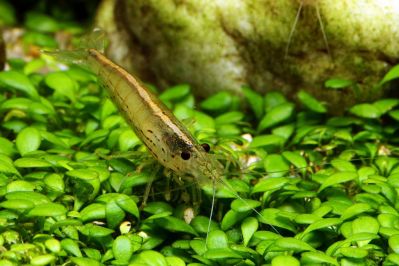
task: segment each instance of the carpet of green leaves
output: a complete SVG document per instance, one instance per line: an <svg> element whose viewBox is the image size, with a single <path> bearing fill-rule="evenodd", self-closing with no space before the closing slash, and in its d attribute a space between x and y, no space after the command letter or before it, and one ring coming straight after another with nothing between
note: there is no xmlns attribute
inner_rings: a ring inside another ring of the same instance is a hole
<svg viewBox="0 0 399 266"><path fill-rule="evenodd" d="M203 187L201 202L195 185L190 182L183 184L169 173L160 169L114 107L94 75L75 66L63 71L45 56L26 62L16 59L9 60L10 70L0 73L0 265L177 265L399 265L399 162L398 157L399 99L386 99L355 105L341 116L328 116L325 105L302 90L297 94L298 106L277 91L261 95L248 88L243 88L244 101L226 92L221 92L197 103L187 85L178 85L158 95L190 129L201 142L208 142L226 169L226 181L235 191L221 185L217 191L215 210L210 232L207 238L208 221L211 207L212 186ZM28 32L24 40L29 44L55 46L56 42L46 31ZM384 78L379 86L399 77L398 67L394 67ZM327 87L344 89L350 83L335 79L326 83ZM141 208L145 187L154 178L147 204ZM39 15L32 27L44 24ZM246 201L236 199L236 193Z"/></svg>
<svg viewBox="0 0 399 266"><path fill-rule="evenodd" d="M398 153L398 99L386 99L354 106L344 116L328 117L324 105L305 92L298 92L299 108L277 91L262 95L244 87L245 102L226 92L221 92L196 104L188 86L180 84L158 95L190 128L201 141L213 142L212 148L226 166L229 183L245 201L239 199L227 188L218 189L216 196L216 209L210 232L206 241L212 187L204 188L200 207L192 209L195 188L189 184L180 188L161 171L154 172L154 161L120 115L92 74L75 66L63 72L55 69L54 63L38 58L27 63L11 65L11 70L0 73L0 112L1 122L0 155L0 262L4 265L30 264L35 265L59 265L70 262L77 265L268 265L315 265L319 264L346 265L395 265L399 260L399 221L398 217L399 161L394 155ZM154 176L156 180L146 206L139 210L145 186ZM196 209L191 224L183 219ZM54 69L45 74L38 73L47 68ZM257 215L251 208L256 208L262 215ZM245 104L251 108L242 112Z"/></svg>

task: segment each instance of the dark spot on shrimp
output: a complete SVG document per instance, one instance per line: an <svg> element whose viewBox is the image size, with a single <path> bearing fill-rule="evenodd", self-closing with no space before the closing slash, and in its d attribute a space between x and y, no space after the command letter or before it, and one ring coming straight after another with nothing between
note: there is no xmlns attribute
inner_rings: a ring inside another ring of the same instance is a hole
<svg viewBox="0 0 399 266"><path fill-rule="evenodd" d="M201 145L205 152L209 152L210 151L210 147L209 144L205 143L201 144Z"/></svg>
<svg viewBox="0 0 399 266"><path fill-rule="evenodd" d="M147 146L148 149L153 156L157 159L158 159L157 153L156 155L151 148Z"/></svg>
<svg viewBox="0 0 399 266"><path fill-rule="evenodd" d="M181 154L181 158L184 160L189 160L191 156L190 152L186 151L182 151Z"/></svg>
<svg viewBox="0 0 399 266"><path fill-rule="evenodd" d="M147 131L152 134L154 132L152 130L148 129Z"/></svg>

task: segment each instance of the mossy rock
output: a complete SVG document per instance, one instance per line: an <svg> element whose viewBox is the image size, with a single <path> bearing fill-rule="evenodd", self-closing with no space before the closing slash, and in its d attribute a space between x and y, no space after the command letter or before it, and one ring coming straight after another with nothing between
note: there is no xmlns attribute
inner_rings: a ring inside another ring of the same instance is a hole
<svg viewBox="0 0 399 266"><path fill-rule="evenodd" d="M97 25L105 29L110 36L111 44L108 54L111 58L137 74L143 79L164 88L170 85L180 83L190 83L198 96L205 96L224 89L240 93L242 85L247 85L259 91L280 90L289 96L304 88L318 98L327 102L330 111L342 110L355 102L368 100L389 94L389 88L376 92L375 86L386 72L395 64L399 62L399 9L395 0L381 2L376 0L369 1L347 0L338 1L262 0L217 1L203 0L171 1L142 0L129 1L103 0L97 15ZM358 84L356 91L350 88L338 91L324 88L324 82L331 78L348 79Z"/></svg>

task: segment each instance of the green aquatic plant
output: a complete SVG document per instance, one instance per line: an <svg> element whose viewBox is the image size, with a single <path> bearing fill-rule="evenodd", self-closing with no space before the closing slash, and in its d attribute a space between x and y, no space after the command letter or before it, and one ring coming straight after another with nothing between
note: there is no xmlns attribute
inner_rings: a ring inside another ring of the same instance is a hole
<svg viewBox="0 0 399 266"><path fill-rule="evenodd" d="M41 57L25 63L11 64L11 69L0 74L0 264L60 265L70 263L78 265L100 265L104 264L135 265L279 265L353 264L358 265L376 264L393 265L398 263L398 216L397 197L399 165L398 154L398 99L387 99L355 105L342 116L328 116L324 104L302 90L297 94L298 106L277 91L262 95L248 88L243 88L244 101L229 93L222 92L197 103L188 85L179 85L157 94L189 128L198 139L211 144L214 153L225 167L227 188L222 186L216 191L215 215L210 224L210 231L206 242L213 189L206 185L200 194L191 183L186 183L164 171L150 155L120 115L93 74L76 66L60 71L57 62ZM146 184L154 179L146 206L140 207ZM203 197L198 209L193 208L193 199ZM236 193L246 201L237 199Z"/></svg>

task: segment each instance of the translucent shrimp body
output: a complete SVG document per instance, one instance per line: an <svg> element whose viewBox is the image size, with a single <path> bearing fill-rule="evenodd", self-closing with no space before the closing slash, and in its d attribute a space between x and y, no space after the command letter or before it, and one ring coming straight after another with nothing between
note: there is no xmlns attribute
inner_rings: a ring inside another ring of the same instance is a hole
<svg viewBox="0 0 399 266"><path fill-rule="evenodd" d="M182 124L162 102L153 94L143 86L141 82L131 75L125 70L111 61L96 49L88 49L85 63L97 75L108 91L113 101L117 106L127 122L146 146L152 155L164 166L179 174L187 174L195 178L197 183L204 184L212 184L215 178L220 176L222 167L219 162L215 159L202 147Z"/></svg>

